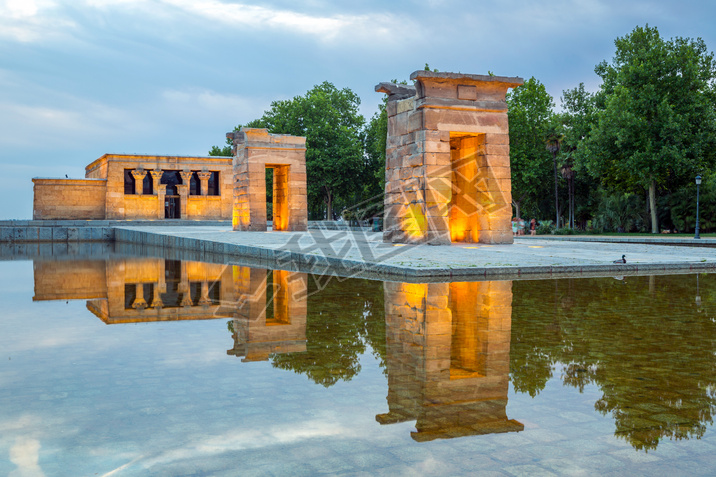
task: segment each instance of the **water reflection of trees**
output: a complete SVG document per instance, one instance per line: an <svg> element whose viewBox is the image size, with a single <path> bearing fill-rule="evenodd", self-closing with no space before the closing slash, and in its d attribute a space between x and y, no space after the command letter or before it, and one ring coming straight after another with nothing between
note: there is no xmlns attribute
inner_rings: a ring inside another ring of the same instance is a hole
<svg viewBox="0 0 716 477"><path fill-rule="evenodd" d="M310 277L308 281L308 311L306 327L306 351L301 353L277 354L270 359L275 367L305 374L316 383L328 387L339 381L352 379L361 369L359 358L366 350L369 345L384 370L385 342L385 330L383 296L383 287L381 282L354 279L348 282L317 277ZM319 287L326 287L319 291Z"/></svg>
<svg viewBox="0 0 716 477"><path fill-rule="evenodd" d="M700 275L701 305L697 304L696 279L694 275L676 276L609 278L584 280L518 281L514 283L511 365L511 377L515 390L535 396L543 389L555 370L559 370L563 384L582 390L590 383L596 384L604 395L594 404L596 410L615 419L617 436L624 438L637 449L654 449L663 437L676 439L701 437L712 420L716 407L716 322L713 317L716 300L716 275Z"/></svg>

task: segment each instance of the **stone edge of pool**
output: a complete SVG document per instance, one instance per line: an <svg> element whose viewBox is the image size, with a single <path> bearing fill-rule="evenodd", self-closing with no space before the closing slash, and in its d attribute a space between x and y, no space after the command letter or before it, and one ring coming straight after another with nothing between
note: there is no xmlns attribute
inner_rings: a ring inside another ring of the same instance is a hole
<svg viewBox="0 0 716 477"><path fill-rule="evenodd" d="M195 230L197 226L220 227L224 230L230 225L223 221L181 221L172 228L161 222L149 221L124 222L118 221L59 221L38 225L36 221L0 221L0 245L7 249L9 244L24 244L28 245L54 243L80 244L86 242L114 242L127 253L141 249L152 254L172 258L282 269L342 277L359 277L377 279L398 279L424 282L463 279L504 279L605 276L626 276L659 273L688 273L696 271L716 271L716 261L675 261L652 263L555 265L543 266L484 266L454 267L426 266L417 267L333 257L287 250L215 240L171 235L177 226L190 226L186 230ZM669 238L665 237L539 236L520 238L529 240L537 238L556 241L670 245L677 246L716 246L716 239ZM149 230L150 226L160 226L161 231ZM34 258L49 258L38 252ZM326 232L337 228L325 228Z"/></svg>
<svg viewBox="0 0 716 477"><path fill-rule="evenodd" d="M181 258L273 268L344 277L356 277L382 279L402 279L426 281L440 281L460 279L495 279L573 277L638 275L642 274L703 271L716 271L716 261L708 262L683 261L655 263L533 266L443 267L415 267L323 256L307 253L213 240L156 233L149 231L119 227L115 232L116 242L149 248L156 254L162 249L182 250L185 254L179 254Z"/></svg>

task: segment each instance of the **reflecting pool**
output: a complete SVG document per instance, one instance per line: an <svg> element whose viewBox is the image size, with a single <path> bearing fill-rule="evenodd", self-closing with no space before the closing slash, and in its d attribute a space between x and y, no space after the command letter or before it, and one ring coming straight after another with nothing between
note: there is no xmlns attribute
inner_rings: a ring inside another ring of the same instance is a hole
<svg viewBox="0 0 716 477"><path fill-rule="evenodd" d="M188 261L120 256L105 259L12 261L0 262L0 294L4 309L0 323L0 475L22 476L229 475L716 475L716 434L712 423L716 407L716 276L710 274L443 283L406 283L323 277L303 273Z"/></svg>

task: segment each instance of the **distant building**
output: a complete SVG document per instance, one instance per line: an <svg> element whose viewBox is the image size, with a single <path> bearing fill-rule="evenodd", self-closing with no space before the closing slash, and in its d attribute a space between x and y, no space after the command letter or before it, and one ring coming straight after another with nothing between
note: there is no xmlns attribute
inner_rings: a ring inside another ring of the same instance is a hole
<svg viewBox="0 0 716 477"><path fill-rule="evenodd" d="M124 154L105 154L86 167L85 179L47 178L34 178L33 220L67 219L104 219L127 220L167 219L228 220L232 219L233 199L232 157L168 156Z"/></svg>

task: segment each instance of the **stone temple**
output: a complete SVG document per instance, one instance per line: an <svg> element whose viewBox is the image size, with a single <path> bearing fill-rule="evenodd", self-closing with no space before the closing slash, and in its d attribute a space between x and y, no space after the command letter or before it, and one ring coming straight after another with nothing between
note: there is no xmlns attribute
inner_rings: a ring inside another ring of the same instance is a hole
<svg viewBox="0 0 716 477"><path fill-rule="evenodd" d="M233 157L118 154L106 154L86 166L84 179L54 178L34 178L33 220L156 220L171 219L194 220L233 220L234 230L266 231L268 218L266 204L266 169L273 169L273 231L307 231L306 173L305 164L305 138L287 135L269 134L266 129L243 128L238 132L227 133L234 143Z"/></svg>
<svg viewBox="0 0 716 477"><path fill-rule="evenodd" d="M416 86L385 83L376 86L376 91L388 94L387 110L388 124L385 195L384 242L448 244L455 242L480 243L512 243L511 220L511 186L508 119L505 97L508 90L523 84L523 78L422 71L416 71L410 75Z"/></svg>

